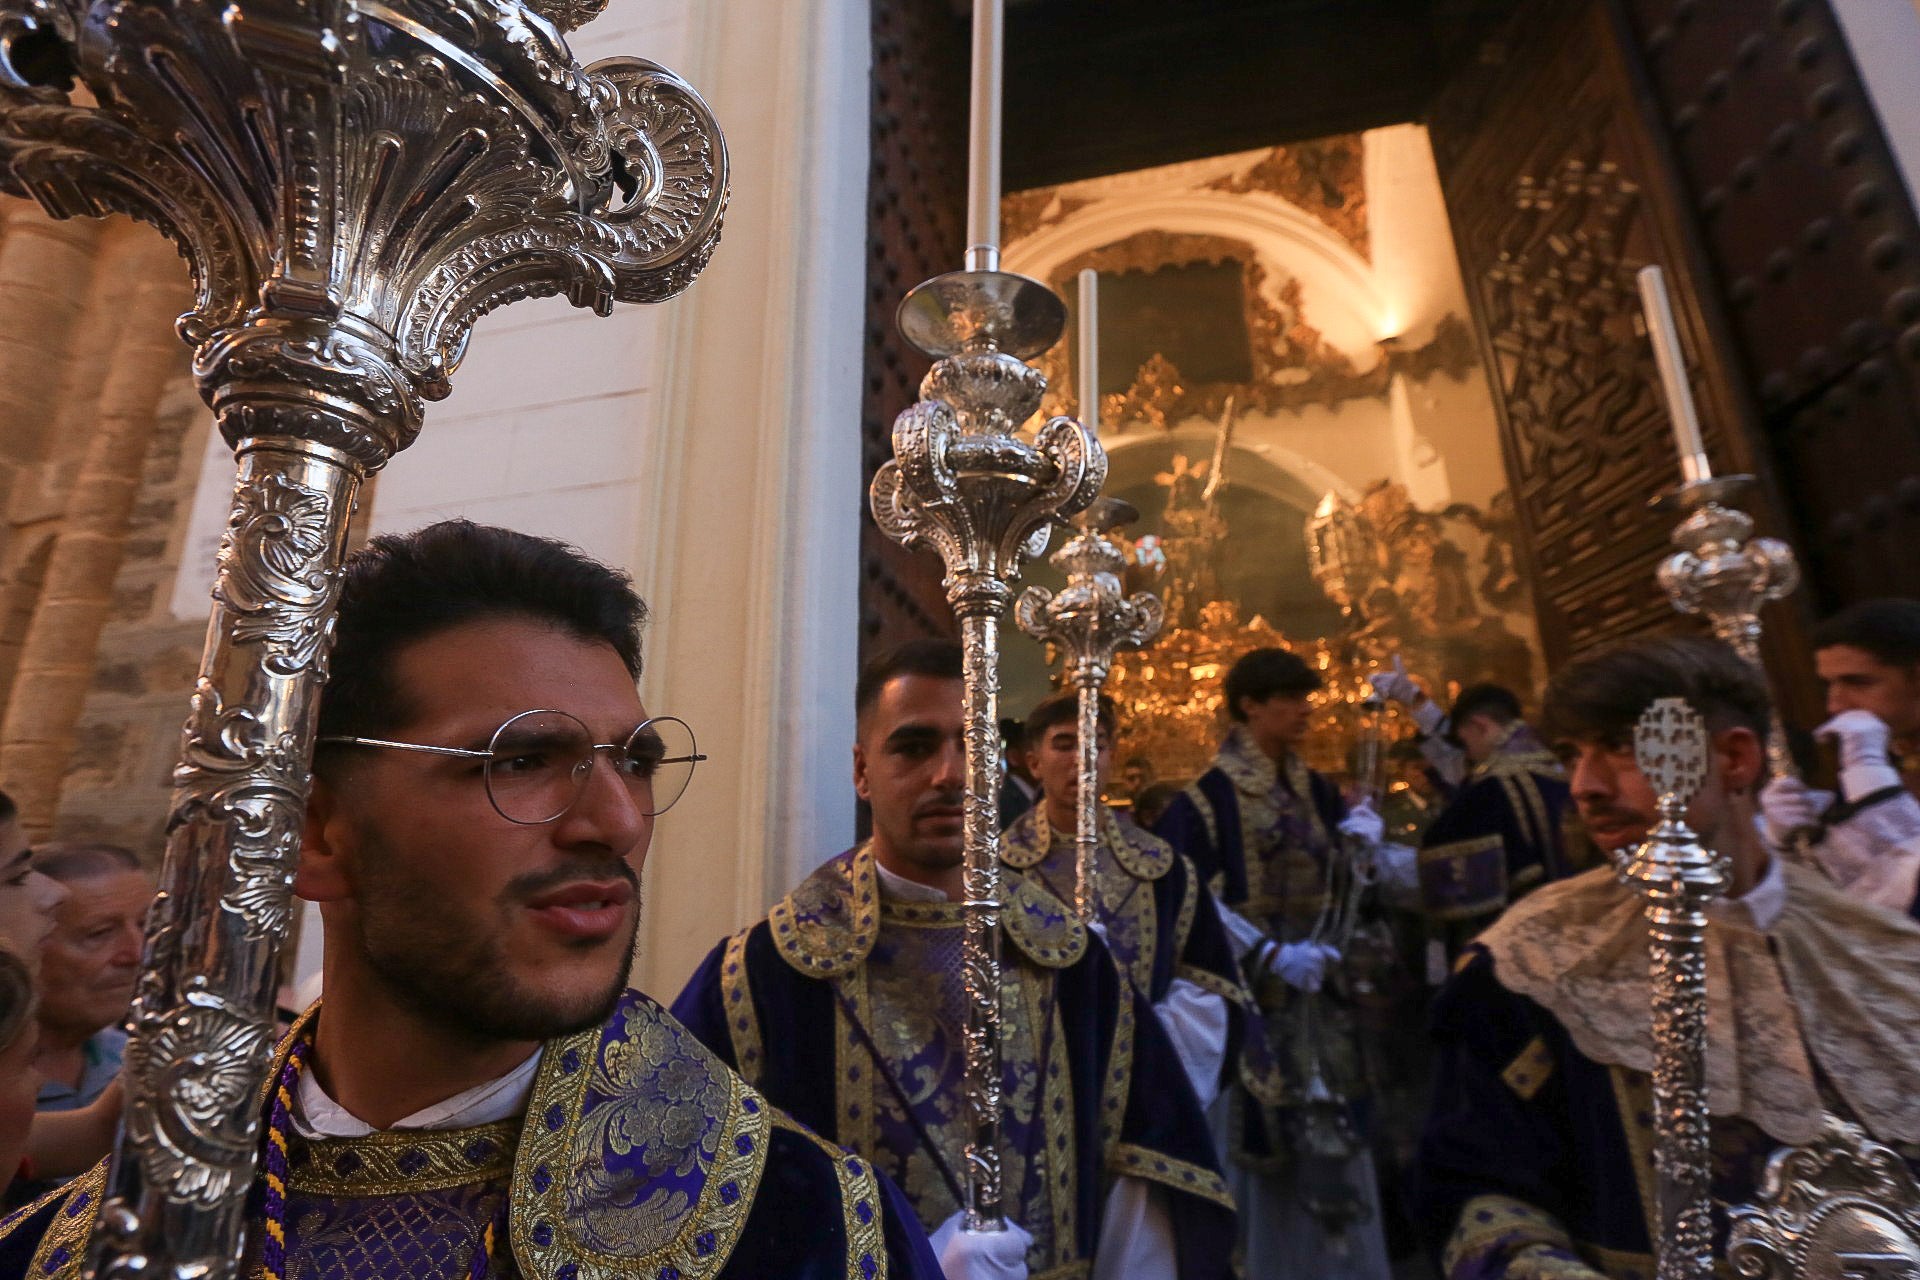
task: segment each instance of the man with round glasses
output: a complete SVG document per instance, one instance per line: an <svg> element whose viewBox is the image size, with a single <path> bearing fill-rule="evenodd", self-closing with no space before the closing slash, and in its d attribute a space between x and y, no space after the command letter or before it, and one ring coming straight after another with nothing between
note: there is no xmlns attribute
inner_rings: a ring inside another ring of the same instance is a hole
<svg viewBox="0 0 1920 1280"><path fill-rule="evenodd" d="M324 1000L300 1019L277 1050L263 1108L261 1171L251 1200L246 1275L274 1277L562 1277L597 1274L723 1278L938 1276L922 1230L896 1192L863 1161L821 1141L766 1101L626 980L640 912L640 874L656 818L681 795L700 756L684 722L648 714L636 692L645 608L624 576L558 543L460 521L376 539L346 567L295 892L319 904L325 936ZM26 1216L0 1238L0 1274L21 1274L48 1223L95 1212L103 1175L101 1169Z"/></svg>

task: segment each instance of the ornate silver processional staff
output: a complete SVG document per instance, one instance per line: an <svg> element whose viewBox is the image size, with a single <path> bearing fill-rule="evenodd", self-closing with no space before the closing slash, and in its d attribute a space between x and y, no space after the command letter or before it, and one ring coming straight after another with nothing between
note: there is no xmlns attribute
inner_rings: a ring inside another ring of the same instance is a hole
<svg viewBox="0 0 1920 1280"><path fill-rule="evenodd" d="M1044 552L1052 521L1079 513L1093 501L1106 477L1106 456L1091 434L1071 418L1053 417L1028 441L1013 434L1039 408L1046 378L1025 362L1052 346L1065 325L1065 305L1040 282L999 270L999 176L1002 0L974 0L970 175L965 270L928 279L906 295L897 316L906 340L936 361L919 388L923 398L895 419L892 460L878 470L871 487L871 509L878 527L902 545L930 548L943 557L947 596L959 623L964 654L966 759L963 980L966 994L965 1089L969 1114L965 1221L969 1231L1004 1229L999 1137L1001 1104L998 795L998 635L1024 557Z"/></svg>
<svg viewBox="0 0 1920 1280"><path fill-rule="evenodd" d="M1662 1234L1657 1243L1659 1280L1701 1280L1711 1273L1709 1110L1705 1084L1706 973L1704 955L1705 904L1723 888L1724 872L1679 821L1705 770L1705 740L1696 715L1667 708L1664 720L1651 711L1636 737L1644 771L1662 794L1662 822L1625 872L1646 897L1653 958L1652 1024L1655 1041L1655 1153ZM1754 521L1729 503L1753 484L1752 476L1712 476L1661 269L1648 265L1638 275L1649 330L1680 456L1683 483L1657 500L1657 506L1687 513L1671 537L1678 550L1659 565L1657 579L1677 611L1705 617L1716 635L1765 676L1759 646L1761 605L1789 594L1799 581L1792 549L1778 540L1752 537ZM1798 777L1776 710L1768 735L1768 762L1777 775Z"/></svg>
<svg viewBox="0 0 1920 1280"><path fill-rule="evenodd" d="M1642 892L1650 934L1652 1023L1655 1050L1652 1089L1657 1133L1655 1153L1659 1236L1656 1242L1658 1280L1706 1280L1713 1272L1708 1098L1705 1077L1707 999L1706 974L1706 905L1724 889L1725 873L1720 861L1700 844L1684 820L1689 805L1707 776L1708 738L1701 717L1682 699L1657 699L1640 718L1634 737L1636 760L1658 795L1659 823L1621 869L1622 876Z"/></svg>
<svg viewBox="0 0 1920 1280"><path fill-rule="evenodd" d="M159 226L191 262L196 303L178 323L201 391L238 460L234 500L219 554L206 644L175 771L168 846L132 1013L125 1116L89 1261L90 1275L168 1280L232 1275L243 1252L243 1209L255 1166L259 1094L273 1042L277 957L284 941L347 526L360 482L416 437L426 401L445 397L474 321L498 305L557 293L604 314L614 302L664 301L702 270L718 238L727 185L725 143L706 104L671 72L636 58L577 64L562 34L597 14L605 0L0 0L0 183L59 217L126 213Z"/></svg>
<svg viewBox="0 0 1920 1280"><path fill-rule="evenodd" d="M1057 595L1040 586L1029 587L1016 602L1016 618L1021 628L1036 639L1055 645L1063 654L1067 679L1077 692L1077 760L1074 907L1081 920L1090 921L1094 914L1092 882L1099 838L1098 726L1100 694L1118 649L1143 646L1159 632L1165 614L1160 599L1149 592L1126 595L1122 581L1126 553L1103 535L1138 518L1137 510L1121 499L1103 495L1072 522L1079 531L1049 558L1066 576L1067 584ZM1090 269L1080 272L1079 285L1080 412L1089 434L1098 437L1097 274Z"/></svg>

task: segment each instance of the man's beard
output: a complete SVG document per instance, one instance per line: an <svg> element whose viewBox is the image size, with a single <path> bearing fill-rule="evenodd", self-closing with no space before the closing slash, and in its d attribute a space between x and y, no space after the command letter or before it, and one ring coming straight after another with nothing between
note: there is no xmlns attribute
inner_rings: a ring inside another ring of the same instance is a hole
<svg viewBox="0 0 1920 1280"><path fill-rule="evenodd" d="M566 1002L519 984L501 951L499 919L462 920L449 913L441 887L410 875L377 839L364 832L356 883L358 944L368 967L400 1005L424 1021L472 1042L545 1041L600 1025L609 1017L627 985L626 961L631 958L642 906L637 877L624 861L613 864L634 887L634 913L621 955L604 992ZM508 901L545 887L529 876L510 882L501 900ZM558 874L537 878L558 883L583 878L581 869L569 868ZM591 870L603 879L608 863L601 858Z"/></svg>

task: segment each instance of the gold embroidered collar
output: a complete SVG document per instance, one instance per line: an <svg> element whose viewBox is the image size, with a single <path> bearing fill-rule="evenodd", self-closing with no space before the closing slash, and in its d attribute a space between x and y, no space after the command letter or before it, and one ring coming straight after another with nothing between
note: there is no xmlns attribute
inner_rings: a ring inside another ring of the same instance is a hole
<svg viewBox="0 0 1920 1280"><path fill-rule="evenodd" d="M882 921L920 927L955 927L964 924L965 906L952 902L904 902L882 901L874 855L868 843L821 866L769 912L769 927L777 952L794 968L809 977L832 978L848 973L865 961L877 941ZM1077 962L1086 951L1086 930L1068 907L1024 875L1003 878L1001 925L1020 951L1045 968L1062 968Z"/></svg>
<svg viewBox="0 0 1920 1280"><path fill-rule="evenodd" d="M1214 763L1240 791L1251 796L1266 797L1281 785L1290 790L1297 799L1313 808L1309 770L1298 753L1289 752L1285 761L1285 776L1283 781L1280 767L1257 745L1245 725L1235 724L1217 754Z"/></svg>
<svg viewBox="0 0 1920 1280"><path fill-rule="evenodd" d="M1138 827L1122 823L1109 807L1103 805L1098 809L1100 845L1128 875L1137 880L1152 882L1164 876L1172 867L1175 855L1170 845ZM1037 805L1018 819L1002 836L1002 863L1017 869L1025 870L1043 864L1053 849L1053 827L1042 805ZM1073 836L1064 836L1069 847L1074 843Z"/></svg>
<svg viewBox="0 0 1920 1280"><path fill-rule="evenodd" d="M1714 913L1707 932L1709 1105L1716 1115L1745 1117L1783 1143L1804 1144L1816 1137L1824 1111L1813 1065L1816 1061L1859 1121L1881 1142L1920 1142L1920 1090L1912 1089L1912 1064L1920 1059L1920 924L1853 900L1811 872L1786 864L1786 905L1765 933L1745 922L1745 913ZM1602 1064L1650 1073L1654 1058L1647 931L1640 898L1607 867L1539 888L1512 907L1478 940L1493 959L1495 976L1505 988L1533 999L1559 1021L1582 1053Z"/></svg>
<svg viewBox="0 0 1920 1280"><path fill-rule="evenodd" d="M1487 760L1471 770L1470 781L1486 777L1503 777L1526 773L1562 779L1566 776L1564 765L1539 739L1532 729L1523 722L1516 722L1508 730Z"/></svg>

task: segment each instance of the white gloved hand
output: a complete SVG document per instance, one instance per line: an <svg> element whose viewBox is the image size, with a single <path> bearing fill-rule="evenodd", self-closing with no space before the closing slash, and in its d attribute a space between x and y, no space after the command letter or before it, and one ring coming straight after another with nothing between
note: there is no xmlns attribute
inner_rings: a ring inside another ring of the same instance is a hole
<svg viewBox="0 0 1920 1280"><path fill-rule="evenodd" d="M1399 654L1394 654L1391 670L1376 672L1368 677L1375 691L1380 697L1409 707L1424 697L1424 693L1408 674Z"/></svg>
<svg viewBox="0 0 1920 1280"><path fill-rule="evenodd" d="M1785 840L1791 831L1815 825L1835 798L1833 793L1811 788L1799 779L1781 775L1773 779L1761 790L1759 800L1768 838L1777 844Z"/></svg>
<svg viewBox="0 0 1920 1280"><path fill-rule="evenodd" d="M1369 844L1378 844L1384 837L1384 819L1374 811L1369 800L1363 800L1351 807L1346 818L1341 821L1338 828L1342 833Z"/></svg>
<svg viewBox="0 0 1920 1280"><path fill-rule="evenodd" d="M1339 961L1340 953L1335 949L1323 943L1307 941L1284 944L1278 947L1273 959L1273 971L1286 984L1306 993L1317 993L1324 984L1328 966Z"/></svg>
<svg viewBox="0 0 1920 1280"><path fill-rule="evenodd" d="M1026 1257L1033 1238L1012 1220L1006 1220L1004 1230L997 1232L971 1232L964 1228L964 1213L954 1213L931 1234L930 1243L948 1280L1026 1280L1029 1273Z"/></svg>
<svg viewBox="0 0 1920 1280"><path fill-rule="evenodd" d="M1889 758L1890 728L1871 712L1856 709L1844 712L1832 718L1815 730L1816 736L1835 740L1839 750L1841 791L1850 800L1857 800L1871 792L1900 784L1900 778Z"/></svg>

